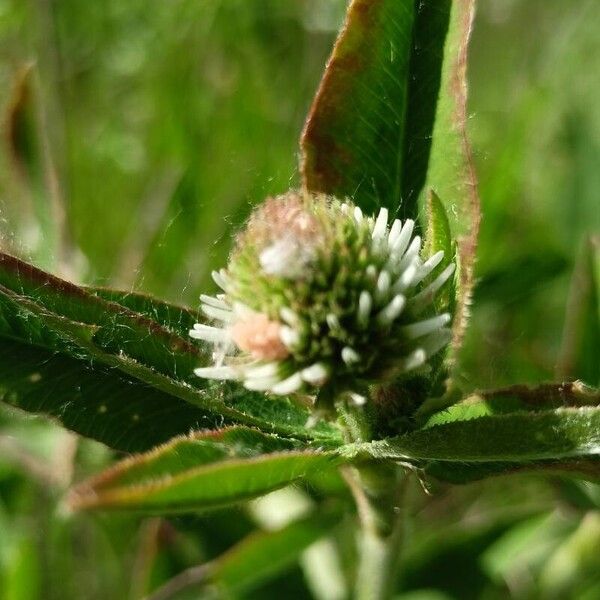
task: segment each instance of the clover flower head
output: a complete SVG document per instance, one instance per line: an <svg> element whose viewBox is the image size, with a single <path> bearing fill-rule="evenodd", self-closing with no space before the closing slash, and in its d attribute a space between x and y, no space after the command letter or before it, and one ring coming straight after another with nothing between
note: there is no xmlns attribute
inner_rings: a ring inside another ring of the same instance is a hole
<svg viewBox="0 0 600 600"><path fill-rule="evenodd" d="M206 378L240 380L246 388L281 395L297 393L315 394L327 386L335 393L348 392L357 395L369 384L380 383L426 370L428 359L441 350L451 338L449 313L435 314L435 301L441 289L454 272L454 262L442 269L443 251L423 258L421 237L413 234L414 222L410 220L389 222L387 209L381 209L377 218L364 217L359 207L327 196L298 192L290 192L281 196L267 199L254 213L238 239L227 268L213 273L213 279L223 292L215 296L201 295L202 310L213 324L196 324L190 335L213 345L214 366L195 369L196 375Z"/></svg>

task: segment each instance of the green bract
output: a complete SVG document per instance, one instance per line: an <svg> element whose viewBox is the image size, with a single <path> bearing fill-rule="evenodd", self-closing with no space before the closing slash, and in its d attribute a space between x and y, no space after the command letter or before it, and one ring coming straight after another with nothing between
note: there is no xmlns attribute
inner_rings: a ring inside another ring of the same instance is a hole
<svg viewBox="0 0 600 600"><path fill-rule="evenodd" d="M330 396L349 391L356 402L364 402L363 394L367 385L413 375L428 370L427 361L450 341L449 312L437 313L433 301L454 272L454 263L442 268L443 250L428 257L422 256L422 238L413 234L414 222L410 219L388 223L388 211L382 208L376 218L365 217L357 206L324 195L290 192L267 200L252 216L246 228L240 235L227 268L213 274L216 282L225 292L214 297L202 296L202 310L217 326L197 324L189 335L214 344L214 366L196 369L196 374L202 377L241 380L246 388L284 395L298 392L311 394L321 389Z"/></svg>

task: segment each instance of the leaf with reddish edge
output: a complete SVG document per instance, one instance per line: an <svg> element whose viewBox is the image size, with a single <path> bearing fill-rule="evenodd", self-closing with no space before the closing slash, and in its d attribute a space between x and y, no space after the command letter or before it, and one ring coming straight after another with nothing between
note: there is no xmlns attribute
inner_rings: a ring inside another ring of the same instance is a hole
<svg viewBox="0 0 600 600"><path fill-rule="evenodd" d="M311 430L305 427L310 412L283 399L266 399L264 395L248 391L235 382L224 385L208 383L193 375L192 370L209 357L187 339L187 325L195 318L187 310L157 300L113 291L108 301L99 296L101 292L77 286L38 269L7 254L0 254L0 338L5 338L4 348L9 356L12 342L21 354L26 354L22 344L32 345L31 360L27 363L32 372L45 372L44 389L52 389L60 381L60 373L49 373L38 357L58 352L79 361L89 384L90 372L98 368L99 380L106 381L110 368L115 368L116 388L132 378L157 390L149 394L154 412L159 398L163 398L167 409L170 402L181 409L180 399L190 403L189 426L178 430L167 428L173 436L198 424L218 423L224 419L303 439L338 438L336 429L324 423ZM110 415L98 413L88 427L76 413L89 415L89 407L107 405L94 391L94 386L87 385L88 397L73 396L71 387L53 395L54 401L44 394L43 412L59 418L70 428L110 444L117 443L119 448L129 446L113 428L108 433L104 428ZM40 387L17 381L8 370L0 383L6 402L34 411L42 405L35 396ZM125 413L131 418L140 413L140 404ZM183 411L178 411L177 427L181 427ZM67 398L75 399L65 411L64 405ZM125 419L124 430L131 431L130 423ZM138 448L142 440L130 446ZM152 439L162 441L153 434Z"/></svg>
<svg viewBox="0 0 600 600"><path fill-rule="evenodd" d="M451 4L450 0L354 0L349 6L345 24L337 40L306 123L301 141L303 185L310 191L328 193L341 198L349 197L365 211L372 214L381 206L402 217L416 217L418 197L426 177L442 62Z"/></svg>
<svg viewBox="0 0 600 600"><path fill-rule="evenodd" d="M221 429L196 431L187 435L180 435L154 448L147 453L128 458L118 463L103 473L93 478L93 487L97 490L109 489L114 486L124 486L145 480L158 479L184 471L191 468L233 457L251 457L270 452L303 449L303 445L298 442L262 433L258 430L242 426L228 426Z"/></svg>
<svg viewBox="0 0 600 600"><path fill-rule="evenodd" d="M600 390L587 387L580 382L558 384L546 384L533 388L522 385L517 385L502 389L480 392L432 416L421 431L455 423L459 429L461 423L471 429L473 435L477 435L477 420L482 417L505 416L510 420L514 417L514 434L519 435L519 423L532 419L529 434L532 442L531 449L534 453L537 440L540 452L545 439L553 434L539 425L539 421L547 421L546 425L555 429L558 440L562 434L576 443L585 444L585 439L570 438L571 432L577 429L566 422L574 416L593 443L595 425L588 426L584 420L589 417L591 422L596 423L599 414L597 408L600 404ZM481 462L455 461L434 461L426 465L425 472L439 479L453 483L465 483L493 476L516 473L537 472L550 475L562 475L600 482L600 453L592 449L591 455L586 455L587 451L582 448L580 456L553 459L550 455L544 458L523 456L523 460L497 460L490 453L490 460ZM571 407L571 411L563 413L564 421L559 420L553 410L560 407ZM593 412L576 413L576 407L597 407ZM501 420L498 428L510 433ZM498 455L505 452L498 443ZM525 445L515 441L514 448ZM520 435L526 436L528 432L522 429ZM556 457L562 453L557 446Z"/></svg>
<svg viewBox="0 0 600 600"><path fill-rule="evenodd" d="M467 90L466 83L467 51L474 12L474 0L437 1L355 0L349 6L345 25L338 38L308 118L301 141L303 185L307 190L351 198L369 214L382 205L401 217L417 218L424 190L435 190L447 209L453 237L458 239L457 295L450 363L455 363L456 353L462 342L473 284L473 272L480 217L476 178L467 137Z"/></svg>
<svg viewBox="0 0 600 600"><path fill-rule="evenodd" d="M190 377L194 367L203 359L203 353L191 341L165 328L156 321L116 303L104 300L81 287L59 278L5 253L0 253L0 284L20 297L33 301L46 311L73 321L93 325L98 328L94 338L96 344L111 353L122 353L164 374L178 373L181 378Z"/></svg>
<svg viewBox="0 0 600 600"><path fill-rule="evenodd" d="M446 207L453 237L457 239L458 255L457 290L457 301L453 323L453 337L450 361L455 363L456 355L462 343L468 316L468 310L474 283L474 263L481 216L476 176L467 131L467 69L468 47L473 22L475 6L474 0L455 0L452 4L449 29L442 72L442 79L434 126L429 164L425 188L434 190Z"/></svg>
<svg viewBox="0 0 600 600"><path fill-rule="evenodd" d="M248 500L294 482L301 478L343 460L333 452L316 448L311 450L302 444L242 427L233 427L219 431L202 432L178 438L147 453L129 458L110 469L73 489L67 502L72 509L90 509L94 508L132 510L147 512L185 512L216 508Z"/></svg>
<svg viewBox="0 0 600 600"><path fill-rule="evenodd" d="M199 311L159 299L144 293L86 286L86 291L107 301L116 303L130 310L143 315L151 319L175 334L187 339L189 331L195 323L201 322L203 318Z"/></svg>
<svg viewBox="0 0 600 600"><path fill-rule="evenodd" d="M543 384L533 387L522 385L515 385L504 388L477 391L463 400L444 409L433 413L426 420L422 419L423 428L428 428L435 425L468 420L482 416L520 412L536 412L571 407L600 406L600 390L589 387L578 381L572 382Z"/></svg>

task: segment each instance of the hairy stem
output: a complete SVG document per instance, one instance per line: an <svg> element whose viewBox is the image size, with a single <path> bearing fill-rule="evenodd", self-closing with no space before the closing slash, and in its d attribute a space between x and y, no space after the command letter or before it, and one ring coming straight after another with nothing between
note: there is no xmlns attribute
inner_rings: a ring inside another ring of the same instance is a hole
<svg viewBox="0 0 600 600"><path fill-rule="evenodd" d="M360 528L359 565L355 588L355 600L386 600L392 597L398 568L403 539L405 520L405 511L402 505L406 482L406 478L397 466L381 465L370 463L344 472L344 476L354 496L358 509Z"/></svg>
<svg viewBox="0 0 600 600"><path fill-rule="evenodd" d="M358 550L359 563L355 586L355 600L388 600L393 596L405 530L407 512L405 499L407 489L408 477L399 465L370 460L357 464L353 467L342 467L342 474L353 495L357 507L360 529L360 537ZM348 439L354 442L368 442L377 436L375 415L370 404L358 405L343 397L337 400L335 406Z"/></svg>
<svg viewBox="0 0 600 600"><path fill-rule="evenodd" d="M386 600L392 597L398 565L402 537L401 533L402 525L398 519L393 533L387 537L383 537L372 531L363 530L361 538L361 554L356 584L355 595L356 600Z"/></svg>

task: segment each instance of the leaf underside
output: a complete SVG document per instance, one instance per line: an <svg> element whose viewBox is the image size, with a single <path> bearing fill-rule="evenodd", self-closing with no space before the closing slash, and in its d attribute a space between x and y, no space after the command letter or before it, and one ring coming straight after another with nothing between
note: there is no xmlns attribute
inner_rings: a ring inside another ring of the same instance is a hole
<svg viewBox="0 0 600 600"><path fill-rule="evenodd" d="M456 355L462 343L468 318L468 311L474 284L474 265L481 218L481 211L475 170L467 131L468 119L467 96L467 69L468 49L475 9L475 0L455 0L452 4L449 27L442 70L440 94L436 109L425 189L432 190L438 195L446 209L453 237L457 242L458 267L457 274L457 300L453 323L452 360L456 362Z"/></svg>
<svg viewBox="0 0 600 600"><path fill-rule="evenodd" d="M425 469L425 473L440 480L455 484L464 484L496 476L521 474L530 474L553 475L586 480L591 482L600 483L600 456L571 459L512 462L458 463L432 462Z"/></svg>

